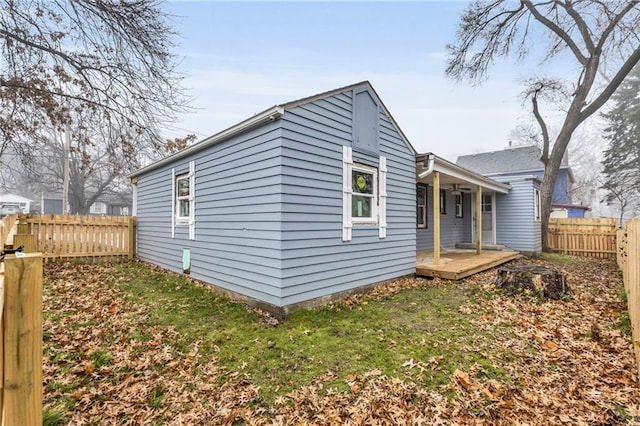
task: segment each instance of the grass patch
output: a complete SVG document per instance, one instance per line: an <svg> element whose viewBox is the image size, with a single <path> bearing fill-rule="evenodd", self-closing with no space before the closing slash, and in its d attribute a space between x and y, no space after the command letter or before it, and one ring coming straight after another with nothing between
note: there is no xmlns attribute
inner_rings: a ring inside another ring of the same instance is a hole
<svg viewBox="0 0 640 426"><path fill-rule="evenodd" d="M103 349L99 349L91 353L90 358L93 362L94 368L98 369L103 366L111 364L112 358L108 351Z"/></svg>
<svg viewBox="0 0 640 426"><path fill-rule="evenodd" d="M578 264L585 261L583 258L561 254L562 253L552 253L544 252L539 256L544 260L559 264L571 265Z"/></svg>
<svg viewBox="0 0 640 426"><path fill-rule="evenodd" d="M43 412L43 426L60 426L66 424L66 420L64 414L57 410L53 409L45 409Z"/></svg>
<svg viewBox="0 0 640 426"><path fill-rule="evenodd" d="M197 340L202 341L201 353L219 358L218 364L228 370L249 374L253 382L261 388L261 397L268 402L329 372L334 376L329 385L337 389L346 389L345 377L349 374L360 374L379 368L384 374L422 381L426 387L432 389L449 382L454 370L475 367L485 376L504 378L505 373L473 348L489 346L496 333L504 333L506 326L491 332L477 330L470 320L473 316L459 311L461 305L474 305L474 299L493 297L480 287L452 283L445 285L405 289L394 295L378 299L367 299L354 306L339 304L308 310L295 310L286 321L275 326L265 323L261 316L210 290L190 283L183 277L154 270L142 263L114 265L118 276L126 276L127 280L113 280L115 284L131 299L151 307L146 322L148 327L175 327L179 341L173 344L179 349ZM402 366L410 360L431 365L427 372ZM494 359L509 358L510 354L496 351Z"/></svg>

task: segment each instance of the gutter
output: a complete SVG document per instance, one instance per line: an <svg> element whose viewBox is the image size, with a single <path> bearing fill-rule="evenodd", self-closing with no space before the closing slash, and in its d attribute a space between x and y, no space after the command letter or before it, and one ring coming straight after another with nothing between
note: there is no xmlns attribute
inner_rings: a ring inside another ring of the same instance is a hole
<svg viewBox="0 0 640 426"><path fill-rule="evenodd" d="M127 176L131 179L183 158L228 139L278 119L284 114L284 107L277 105L222 131L200 141L195 144L136 171Z"/></svg>
<svg viewBox="0 0 640 426"><path fill-rule="evenodd" d="M435 158L434 154L430 153L428 155L428 165L426 169L424 166L424 161L423 164L423 171L417 176L422 179L432 173L434 168L435 162Z"/></svg>
<svg viewBox="0 0 640 426"><path fill-rule="evenodd" d="M432 153L418 156L417 161L423 161L423 171L418 174L418 179L423 179L434 171L438 171L454 178L473 184L479 185L499 193L506 194L510 191L511 187L508 183L503 183L477 173L451 162L439 157ZM422 159L427 157L427 161ZM426 169L425 162L427 163Z"/></svg>

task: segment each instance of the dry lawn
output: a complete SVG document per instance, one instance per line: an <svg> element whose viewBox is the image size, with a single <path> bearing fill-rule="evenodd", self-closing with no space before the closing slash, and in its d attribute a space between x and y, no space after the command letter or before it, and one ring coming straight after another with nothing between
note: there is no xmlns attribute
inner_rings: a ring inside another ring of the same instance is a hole
<svg viewBox="0 0 640 426"><path fill-rule="evenodd" d="M491 285L496 271L479 274L458 284L437 280L404 279L317 311L319 316L356 314L385 307L406 292L424 292L448 286L473 289L453 307L470 325L467 339L450 339L457 355L461 352L485 361L458 365L446 362L454 355L445 351L428 359L407 357L400 367L404 374L392 374L387 366L368 363L365 372L326 368L324 373L292 383L289 389L261 389L255 382L250 368L232 369L220 359L226 341L232 342L231 335L212 342L181 336L181 326L153 325L158 302L148 303L128 291L126 270L107 264L49 264L45 266L44 333L45 424L251 424L264 425L317 424L391 425L438 424L633 424L640 420L640 391L628 328L621 280L613 262L556 257L544 260L520 260L515 262L535 262L566 271L574 294L569 300L543 302L503 296ZM236 319L259 323L276 333L287 324L267 325L271 320L258 312L240 307ZM223 321L213 305L209 322ZM436 386L429 381L439 374L447 379ZM439 344L444 348L448 344L445 332ZM185 280L178 287L200 285ZM165 274L143 264L135 268L150 268L157 274ZM182 308L189 310L189 301L181 300ZM321 364L321 352L311 361ZM178 280L177 276L166 274L166 280ZM264 398L265 391L274 398Z"/></svg>

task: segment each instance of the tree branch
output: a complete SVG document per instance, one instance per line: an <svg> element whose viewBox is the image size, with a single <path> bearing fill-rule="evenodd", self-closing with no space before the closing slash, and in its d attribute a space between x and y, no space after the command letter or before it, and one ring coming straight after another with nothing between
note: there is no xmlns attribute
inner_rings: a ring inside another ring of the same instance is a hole
<svg viewBox="0 0 640 426"><path fill-rule="evenodd" d="M531 13L535 18L537 20L564 41L572 52L580 64L585 65L587 62L587 57L582 53L577 45L568 33L552 21L540 13L536 6L529 0L522 0L521 2Z"/></svg>
<svg viewBox="0 0 640 426"><path fill-rule="evenodd" d="M568 15L572 17L576 24L584 42L588 53L593 56L595 48L588 26L581 16L573 7L571 1L567 2L555 1L559 6L564 8L567 11Z"/></svg>
<svg viewBox="0 0 640 426"><path fill-rule="evenodd" d="M548 155L550 142L549 137L548 129L544 120L541 115L539 111L537 97L540 92L541 88L534 92L532 97L533 113L541 129L543 140L543 147L542 154L540 160L546 165L548 162Z"/></svg>
<svg viewBox="0 0 640 426"><path fill-rule="evenodd" d="M580 116L580 123L593 114L604 105L622 82L640 60L640 47L637 47L631 54L620 68L614 77L609 81L607 85L596 98L581 111Z"/></svg>
<svg viewBox="0 0 640 426"><path fill-rule="evenodd" d="M628 3L625 8L624 8L610 21L608 26L604 29L596 47L597 51L601 52L608 38L613 32L620 22L632 9L640 4L640 1L634 0Z"/></svg>

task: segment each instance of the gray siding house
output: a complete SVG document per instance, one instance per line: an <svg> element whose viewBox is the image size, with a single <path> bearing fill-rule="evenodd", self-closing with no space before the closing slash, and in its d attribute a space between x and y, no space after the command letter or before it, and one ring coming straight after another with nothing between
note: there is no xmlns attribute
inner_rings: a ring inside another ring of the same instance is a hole
<svg viewBox="0 0 640 426"><path fill-rule="evenodd" d="M539 178L533 175L487 177L429 153L417 154L368 81L273 107L130 175L134 188L133 212L137 217L137 257L178 273L184 273L276 314L285 315L293 306L318 304L361 288L417 272L417 251L433 250L434 266L438 266L441 248L475 246L478 255L483 248L505 247L532 255L540 252Z"/></svg>
<svg viewBox="0 0 640 426"><path fill-rule="evenodd" d="M285 313L292 305L321 302L334 295L415 273L416 263L416 172L415 151L369 83L364 82L274 107L134 173L131 177L134 188L134 214L138 217L137 254L139 258L179 273L188 272L191 276L278 312Z"/></svg>
<svg viewBox="0 0 640 426"><path fill-rule="evenodd" d="M491 178L501 180L526 176L536 176L542 179L544 172L544 165L540 159L542 155L541 149L536 146L523 146L511 147L502 150L466 155L458 157L456 164ZM582 218L589 207L584 205L573 204L572 187L575 181L572 169L569 165L568 152L563 157L558 176L555 182L551 206L552 210L551 217L561 217Z"/></svg>
<svg viewBox="0 0 640 426"><path fill-rule="evenodd" d="M417 250L433 250L436 233L442 248L469 248L475 245L479 234L482 246L494 249L503 247L530 255L537 255L541 252L540 179L534 175L497 176L492 178L479 174L437 156L433 153L417 155L416 181L417 219ZM476 219L478 210L481 215L480 233L476 229ZM438 195L439 209L433 209L436 194ZM436 215L438 220L437 227L435 223Z"/></svg>

